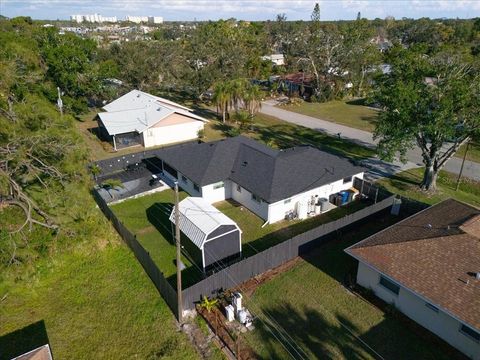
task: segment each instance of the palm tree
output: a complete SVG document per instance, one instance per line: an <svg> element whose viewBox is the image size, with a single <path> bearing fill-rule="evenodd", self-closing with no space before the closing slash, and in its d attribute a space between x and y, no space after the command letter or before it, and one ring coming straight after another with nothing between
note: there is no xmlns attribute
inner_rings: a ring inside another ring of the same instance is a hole
<svg viewBox="0 0 480 360"><path fill-rule="evenodd" d="M262 95L262 93L260 89L257 85L253 85L249 84L249 85L246 89L244 96L244 101L245 107L248 112L250 115L250 117L252 117L258 112L261 107Z"/></svg>
<svg viewBox="0 0 480 360"><path fill-rule="evenodd" d="M234 112L238 112L239 108L244 102L244 101L246 90L249 85L248 80L243 78L238 78L240 79L235 79L230 81L229 84L229 89L231 93L231 99L232 105L236 111Z"/></svg>
<svg viewBox="0 0 480 360"><path fill-rule="evenodd" d="M222 120L224 124L226 120L226 113L228 113L228 107L231 101L231 93L228 88L228 84L225 82L218 82L214 87L213 100L217 107L217 114L219 109L222 113Z"/></svg>

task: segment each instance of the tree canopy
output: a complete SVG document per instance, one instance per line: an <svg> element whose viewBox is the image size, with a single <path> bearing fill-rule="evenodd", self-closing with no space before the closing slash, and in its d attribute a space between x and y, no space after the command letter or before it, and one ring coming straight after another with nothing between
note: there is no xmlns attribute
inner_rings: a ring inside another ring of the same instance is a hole
<svg viewBox="0 0 480 360"><path fill-rule="evenodd" d="M382 106L374 136L380 139L379 148L384 158L392 159L398 152L402 158L415 144L421 149L425 171L422 187L427 190L435 190L437 174L461 146L480 132L480 80L478 70L457 54L449 52L440 52L431 56L426 55L421 48L404 49L396 46L389 54L392 72L380 78L373 99Z"/></svg>

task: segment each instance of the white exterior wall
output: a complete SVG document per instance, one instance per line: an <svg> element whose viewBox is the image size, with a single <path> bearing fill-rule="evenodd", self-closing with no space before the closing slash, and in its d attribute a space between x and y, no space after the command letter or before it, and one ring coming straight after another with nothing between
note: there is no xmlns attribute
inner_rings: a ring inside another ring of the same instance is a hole
<svg viewBox="0 0 480 360"><path fill-rule="evenodd" d="M266 221L268 218L268 208L269 204L265 201L257 202L252 199L252 194L247 190L242 187L240 193L237 189L237 184L231 181L231 198L236 201L240 203L254 213Z"/></svg>
<svg viewBox="0 0 480 360"><path fill-rule="evenodd" d="M352 177L352 181L343 184L343 178L337 181L305 192L277 202L269 205L268 216L269 223L273 223L284 219L286 213L296 208L296 203L300 201L310 200L313 196L318 195L318 198L329 198L330 195L345 190L350 189L353 185L353 178L355 177L363 179L363 172ZM285 204L285 200L287 200L290 199L289 203Z"/></svg>
<svg viewBox="0 0 480 360"><path fill-rule="evenodd" d="M392 303L403 313L407 316L432 332L474 360L480 360L480 343L463 334L459 330L462 323L453 317L439 309L438 313L429 308L424 304L427 302L409 290L400 286L400 290L398 296L379 284L380 277L380 273L363 263L359 262L357 277L357 283L366 288L373 290L376 296L382 299L388 303Z"/></svg>
<svg viewBox="0 0 480 360"><path fill-rule="evenodd" d="M198 197L202 197L202 188L198 188L201 189L198 191L194 189L194 185L192 181L187 177L185 182L182 178L183 174L178 171L177 170L178 176L178 185L191 196Z"/></svg>
<svg viewBox="0 0 480 360"><path fill-rule="evenodd" d="M204 123L201 121L193 121L191 122L174 125L148 129L143 132L143 138L144 146L148 147L167 144L185 141L195 139L198 137L198 131L204 128Z"/></svg>
<svg viewBox="0 0 480 360"><path fill-rule="evenodd" d="M232 183L229 179L224 182L224 187L218 188L216 189L214 188L216 184L212 184L202 187L201 191L202 193L202 197L208 202L212 204L216 202L222 201L231 198L231 193Z"/></svg>

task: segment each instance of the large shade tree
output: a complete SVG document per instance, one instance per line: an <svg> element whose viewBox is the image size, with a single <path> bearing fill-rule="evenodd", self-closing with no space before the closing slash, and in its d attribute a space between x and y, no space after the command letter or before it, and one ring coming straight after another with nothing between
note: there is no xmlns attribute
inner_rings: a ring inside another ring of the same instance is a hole
<svg viewBox="0 0 480 360"><path fill-rule="evenodd" d="M398 155L405 161L407 151L416 145L421 151L425 169L421 187L425 190L435 190L438 173L461 146L479 133L480 125L480 88L478 71L474 67L454 53L440 53L433 56L427 56L417 49L404 49L396 46L389 55L389 61L392 65L392 73L379 79L378 86L374 98L382 106L374 136L379 139L379 150L382 157L389 160Z"/></svg>

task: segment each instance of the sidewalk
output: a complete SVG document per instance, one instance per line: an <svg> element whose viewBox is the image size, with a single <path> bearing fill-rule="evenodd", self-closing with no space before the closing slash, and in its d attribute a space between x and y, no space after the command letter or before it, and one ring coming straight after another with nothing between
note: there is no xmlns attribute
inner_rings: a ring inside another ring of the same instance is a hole
<svg viewBox="0 0 480 360"><path fill-rule="evenodd" d="M296 113L275 106L276 100L269 100L262 103L261 113L272 116L284 121L316 130L332 136L337 136L341 138L369 148L375 148L378 141L373 140L373 134L369 132L349 127L313 117ZM408 151L407 155L408 161L405 165L397 160L391 163L374 158L365 160L364 164L371 169L368 175L369 179L375 179L382 177L389 176L402 171L421 166L423 166L421 152L417 147ZM467 160L464 165L463 176L480 182L480 164ZM460 170L462 159L453 157L446 164L444 169L457 175Z"/></svg>

